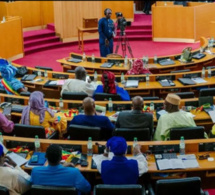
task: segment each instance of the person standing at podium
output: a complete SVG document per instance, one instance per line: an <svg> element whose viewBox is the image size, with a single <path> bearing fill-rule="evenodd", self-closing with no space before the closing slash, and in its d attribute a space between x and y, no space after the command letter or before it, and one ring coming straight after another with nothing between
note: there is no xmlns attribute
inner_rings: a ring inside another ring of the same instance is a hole
<svg viewBox="0 0 215 195"><path fill-rule="evenodd" d="M108 54L113 53L113 46L114 28L114 23L112 19L111 18L112 10L108 8L104 10L105 17L101 18L99 21L98 27L99 35L99 41L100 53L101 57L106 57Z"/></svg>

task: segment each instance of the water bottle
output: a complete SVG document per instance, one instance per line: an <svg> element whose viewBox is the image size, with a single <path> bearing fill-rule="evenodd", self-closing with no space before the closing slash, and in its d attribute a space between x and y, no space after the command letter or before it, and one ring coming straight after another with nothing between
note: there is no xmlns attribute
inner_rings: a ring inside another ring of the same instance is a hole
<svg viewBox="0 0 215 195"><path fill-rule="evenodd" d="M40 141L37 135L35 137L35 143L34 141L35 148L35 152L39 152L40 150Z"/></svg>
<svg viewBox="0 0 215 195"><path fill-rule="evenodd" d="M91 59L92 57L92 63L95 63L95 57L93 53Z"/></svg>
<svg viewBox="0 0 215 195"><path fill-rule="evenodd" d="M211 78L211 68L209 66L208 71L208 78Z"/></svg>
<svg viewBox="0 0 215 195"><path fill-rule="evenodd" d="M150 112L153 113L154 113L154 104L155 103L151 102L150 107Z"/></svg>
<svg viewBox="0 0 215 195"><path fill-rule="evenodd" d="M113 105L112 100L113 99L109 98L108 107L109 112L112 112L113 110Z"/></svg>
<svg viewBox="0 0 215 195"><path fill-rule="evenodd" d="M40 80L41 77L41 72L39 68L37 73Z"/></svg>
<svg viewBox="0 0 215 195"><path fill-rule="evenodd" d="M154 64L157 64L157 56L155 54L154 59Z"/></svg>
<svg viewBox="0 0 215 195"><path fill-rule="evenodd" d="M149 74L146 74L146 84L148 87L149 83Z"/></svg>
<svg viewBox="0 0 215 195"><path fill-rule="evenodd" d="M44 73L45 80L48 80L48 74L46 69Z"/></svg>
<svg viewBox="0 0 215 195"><path fill-rule="evenodd" d="M138 146L138 142L137 137L134 137L133 146L133 150L137 144Z"/></svg>
<svg viewBox="0 0 215 195"><path fill-rule="evenodd" d="M184 155L185 153L185 145L184 138L185 137L181 136L180 141L180 146L179 144L180 151L180 155Z"/></svg>
<svg viewBox="0 0 215 195"><path fill-rule="evenodd" d="M205 78L205 67L203 67L202 70L202 78Z"/></svg>
<svg viewBox="0 0 215 195"><path fill-rule="evenodd" d="M146 63L146 57L144 55L142 59L143 63Z"/></svg>
<svg viewBox="0 0 215 195"><path fill-rule="evenodd" d="M124 67L127 67L128 63L128 59L126 54L124 60Z"/></svg>
<svg viewBox="0 0 215 195"><path fill-rule="evenodd" d="M124 83L125 79L124 77L124 73L121 73L121 83Z"/></svg>
<svg viewBox="0 0 215 195"><path fill-rule="evenodd" d="M85 53L83 53L82 60L84 63L86 61L86 57Z"/></svg>
<svg viewBox="0 0 215 195"><path fill-rule="evenodd" d="M97 71L95 71L94 74L94 82L97 82Z"/></svg>
<svg viewBox="0 0 215 195"><path fill-rule="evenodd" d="M0 133L0 141L2 144L4 140L1 132Z"/></svg>
<svg viewBox="0 0 215 195"><path fill-rule="evenodd" d="M62 98L60 98L59 105L60 109L64 108L64 104Z"/></svg>
<svg viewBox="0 0 215 195"><path fill-rule="evenodd" d="M92 138L90 137L88 138L87 149L87 154L88 156L92 156L93 154L93 149Z"/></svg>

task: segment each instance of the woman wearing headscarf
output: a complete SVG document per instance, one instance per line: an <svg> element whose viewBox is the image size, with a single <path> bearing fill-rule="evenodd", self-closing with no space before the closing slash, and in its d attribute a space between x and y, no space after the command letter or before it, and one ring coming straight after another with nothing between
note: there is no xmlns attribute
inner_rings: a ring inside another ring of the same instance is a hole
<svg viewBox="0 0 215 195"><path fill-rule="evenodd" d="M22 113L21 124L42 126L45 128L46 136L47 137L51 135L55 130L56 130L60 131L59 132L61 138L64 132L65 134L67 127L67 121L63 113L57 113L55 114L50 108L46 108L44 102L43 95L44 94L38 91L36 91L30 94L29 105L24 108Z"/></svg>
<svg viewBox="0 0 215 195"><path fill-rule="evenodd" d="M0 81L0 88L4 89L7 93L8 94L20 95L18 94L21 92L26 91L26 89L23 83L17 79L15 77L15 73L16 75L17 68L11 65L8 61L4 59L0 59L0 71L2 78Z"/></svg>
<svg viewBox="0 0 215 195"><path fill-rule="evenodd" d="M131 68L126 74L128 75L132 75L147 74L151 74L151 72L145 68L143 68L143 61L139 59L136 59L133 63L132 67Z"/></svg>
<svg viewBox="0 0 215 195"><path fill-rule="evenodd" d="M130 101L130 97L127 91L120 87L115 84L115 77L114 73L113 73L109 71L104 71L104 74L103 72L101 80L103 85L98 85L96 91L95 89L94 96L97 93L103 93L116 94L120 95L121 99L125 101Z"/></svg>
<svg viewBox="0 0 215 195"><path fill-rule="evenodd" d="M104 184L114 185L131 184L137 184L138 178L148 170L148 164L145 158L141 152L140 147L139 145L136 145L133 150L134 157L130 158L126 158L127 149L127 145L126 140L122 137L114 136L108 140L106 145L106 149L103 154L94 156L93 158L96 163L98 171L101 173L102 179Z"/></svg>

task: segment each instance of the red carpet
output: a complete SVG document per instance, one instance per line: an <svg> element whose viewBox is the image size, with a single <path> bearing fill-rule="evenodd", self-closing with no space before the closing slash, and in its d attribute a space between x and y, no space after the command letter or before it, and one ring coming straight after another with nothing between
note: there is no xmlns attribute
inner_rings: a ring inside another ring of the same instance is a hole
<svg viewBox="0 0 215 195"><path fill-rule="evenodd" d="M70 52L82 53L78 48L78 43L60 43L58 37L55 37L54 29L53 25L48 25L48 29L26 32L24 34L24 41L25 49L26 53L24 58L13 61L16 63L31 67L40 66L45 66L52 67L56 71L62 71L61 65L55 61L62 58L68 57ZM151 15L139 14L135 14L134 22L133 22L131 27L127 27L127 36L133 52L134 57L141 58L146 55L152 57L155 55L159 56L163 56L175 54L179 54L184 48L190 46L194 49L199 48L199 43L192 44L180 43L159 42L155 42L151 41ZM92 55L93 52L95 56L100 56L98 40L92 40L85 43L85 51L86 55ZM118 53L121 54L121 46ZM128 58L130 56L127 49ZM117 41L116 39L114 43L116 45Z"/></svg>

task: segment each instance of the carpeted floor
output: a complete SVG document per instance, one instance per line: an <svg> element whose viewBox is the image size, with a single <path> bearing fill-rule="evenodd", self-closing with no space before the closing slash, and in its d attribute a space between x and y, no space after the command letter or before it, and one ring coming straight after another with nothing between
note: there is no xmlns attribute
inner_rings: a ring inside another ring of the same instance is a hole
<svg viewBox="0 0 215 195"><path fill-rule="evenodd" d="M15 63L31 67L40 66L45 66L52 67L56 71L62 71L61 65L55 61L62 58L68 57L70 52L82 53L78 48L77 44L68 44L65 46L59 45L59 47L29 54L24 56L24 58L20 59L14 61ZM165 56L175 54L179 54L184 48L189 46L195 49L199 47L199 43L190 44L184 43L179 43L159 42L155 42L147 40L139 40L138 38L130 40L129 42L132 49L133 55L136 58L141 58L145 56L153 57L154 55L161 56ZM138 29L144 28L148 26L151 28L151 15L139 14L135 14L134 22L133 22L131 27L128 27L129 32L133 30L135 33L131 36L135 37L138 32L137 28ZM96 56L100 56L98 40L93 42L85 43L85 51L86 55L90 55L94 54ZM34 35L34 32L37 36L38 31L32 32L24 33L27 35ZM128 49L127 51L128 58L130 56ZM118 53L121 54L121 46ZM116 45L116 40L114 44Z"/></svg>

